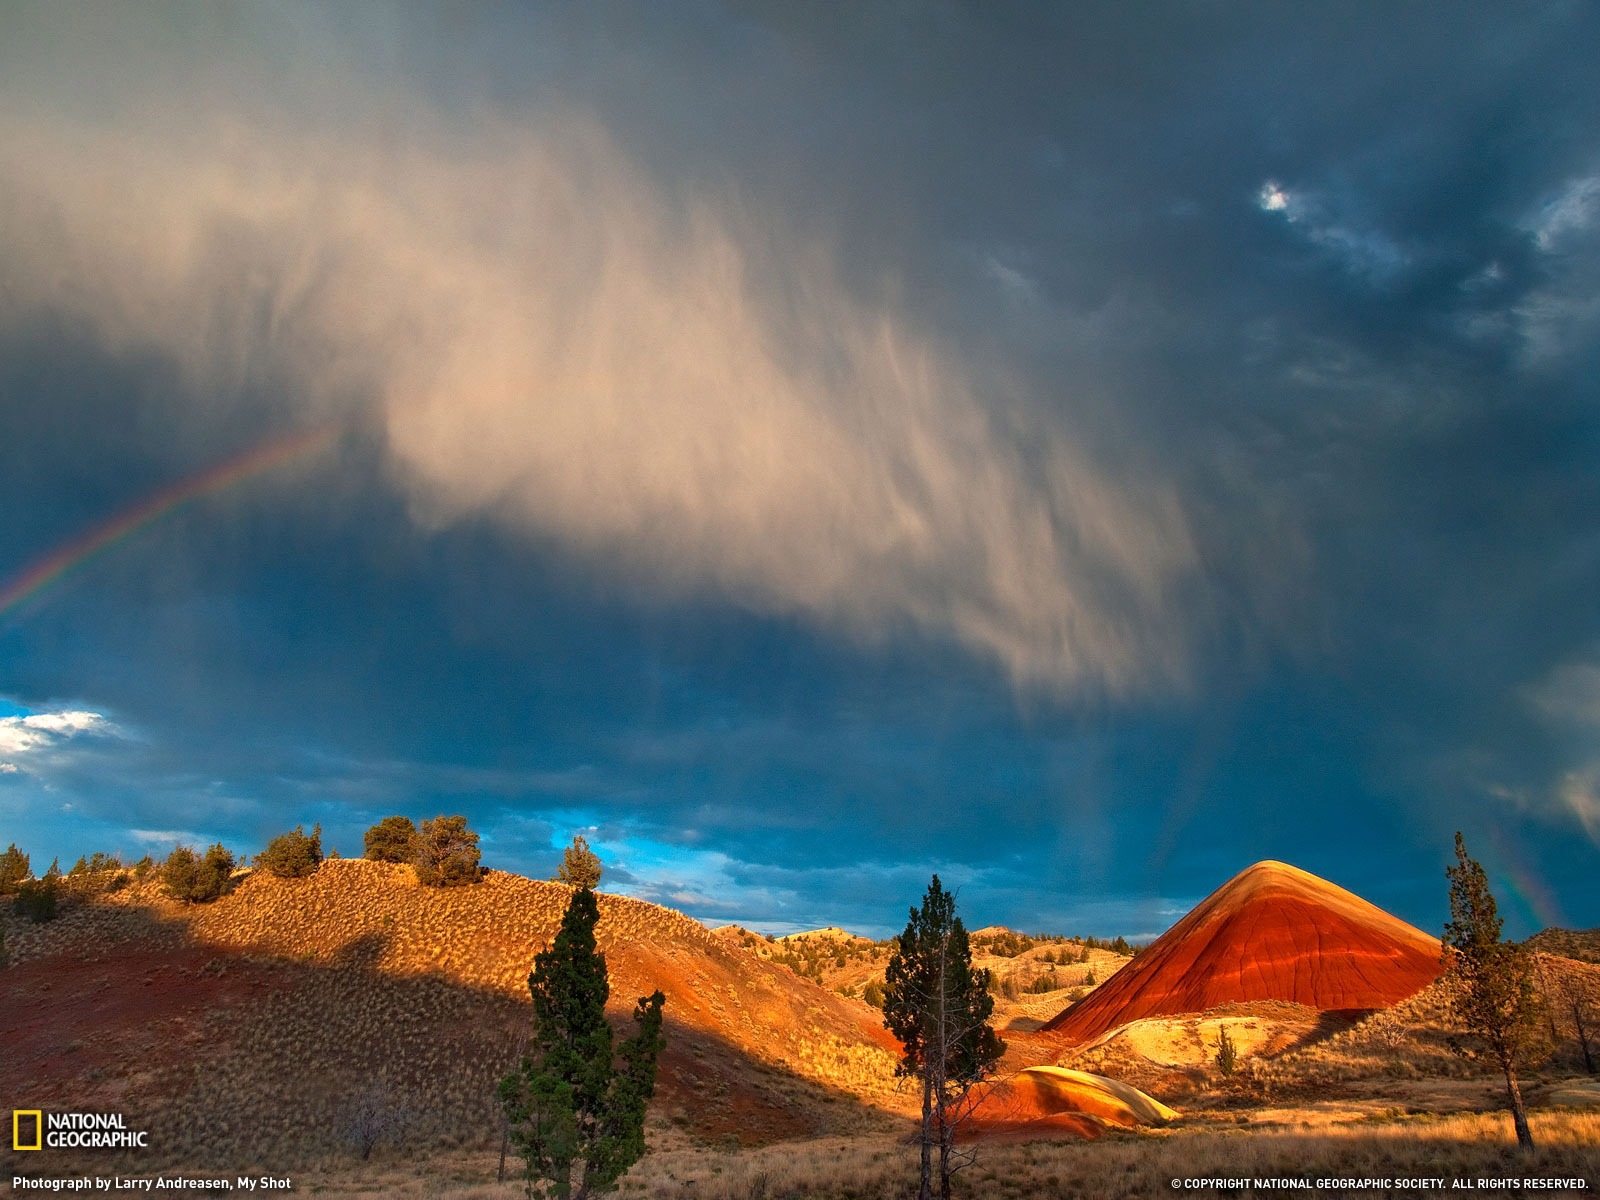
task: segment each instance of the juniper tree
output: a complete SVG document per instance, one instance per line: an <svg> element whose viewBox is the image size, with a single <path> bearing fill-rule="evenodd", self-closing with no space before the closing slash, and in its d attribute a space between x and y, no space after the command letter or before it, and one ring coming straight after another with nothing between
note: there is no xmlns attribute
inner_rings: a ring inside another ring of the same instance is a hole
<svg viewBox="0 0 1600 1200"><path fill-rule="evenodd" d="M954 1135L971 1108L965 1103L973 1087L995 1069L1006 1047L988 1023L995 1003L988 989L990 972L972 967L968 933L955 911L954 896L944 890L935 874L919 909L910 909L908 925L894 944L886 969L883 1007L886 1026L904 1048L897 1074L919 1078L922 1088L919 1200L932 1200L932 1147L939 1146L940 1197L950 1197L952 1173L973 1161L971 1154L958 1155L954 1148Z"/></svg>
<svg viewBox="0 0 1600 1200"><path fill-rule="evenodd" d="M386 817L365 832L364 839L364 853L367 860L395 863L412 863L416 860L419 844L419 836L417 828L410 818L399 815Z"/></svg>
<svg viewBox="0 0 1600 1200"><path fill-rule="evenodd" d="M598 887L602 872L600 860L583 836L577 834L566 849L556 878L558 882L574 887L594 889Z"/></svg>
<svg viewBox="0 0 1600 1200"><path fill-rule="evenodd" d="M599 916L596 896L588 887L574 891L552 945L537 956L529 981L534 1020L530 1043L519 1067L500 1081L499 1090L512 1142L524 1158L528 1195L541 1181L548 1184L545 1195L577 1200L608 1190L644 1152L644 1114L654 1090L658 1055L664 1045L662 1026L663 995L659 990L638 1001L633 1014L637 1030L617 1048L604 1012L610 989L604 955L598 952L594 931Z"/></svg>
<svg viewBox="0 0 1600 1200"><path fill-rule="evenodd" d="M1522 946L1500 940L1502 924L1482 866L1468 856L1461 832L1455 833L1456 866L1445 869L1450 882L1451 920L1445 925L1443 962L1454 985L1451 1004L1465 1028L1480 1045L1475 1049L1452 1038L1452 1048L1466 1056L1491 1060L1503 1073L1519 1146L1531 1152L1534 1145L1518 1081L1518 1066L1524 1064L1538 1046L1539 1014L1532 957Z"/></svg>
<svg viewBox="0 0 1600 1200"><path fill-rule="evenodd" d="M257 857L257 864L280 878L302 878L315 874L323 860L320 824L317 824L310 836L305 835L302 826L273 838Z"/></svg>
<svg viewBox="0 0 1600 1200"><path fill-rule="evenodd" d="M235 864L234 856L219 842L208 850L202 859L186 846L177 846L162 866L162 879L168 893L172 898L192 903L202 903L217 899L227 890Z"/></svg>
<svg viewBox="0 0 1600 1200"><path fill-rule="evenodd" d="M13 895L18 892L23 882L29 878L31 873L29 856L19 850L15 843L11 843L5 851L0 853L0 895Z"/></svg>
<svg viewBox="0 0 1600 1200"><path fill-rule="evenodd" d="M1220 1073L1225 1077L1233 1077L1238 1065L1237 1047L1228 1032L1226 1026L1222 1024L1219 1028L1218 1048L1215 1057L1215 1062Z"/></svg>
<svg viewBox="0 0 1600 1200"><path fill-rule="evenodd" d="M419 881L425 885L445 887L477 883L481 876L480 867L479 835L468 828L465 816L438 816L423 822L418 838L414 865Z"/></svg>

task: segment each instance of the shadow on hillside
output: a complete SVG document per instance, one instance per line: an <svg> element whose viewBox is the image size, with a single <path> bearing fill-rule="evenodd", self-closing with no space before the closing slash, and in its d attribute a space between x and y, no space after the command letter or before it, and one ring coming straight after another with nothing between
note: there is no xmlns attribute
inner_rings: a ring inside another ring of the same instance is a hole
<svg viewBox="0 0 1600 1200"><path fill-rule="evenodd" d="M498 1149L503 1131L495 1084L518 1061L532 1016L529 999L433 973L399 974L379 969L393 934L379 931L356 937L323 961L198 941L184 920L141 905L88 905L36 930L14 965L0 975L0 1007L26 1016L0 1031L0 1090L42 1109L120 1112L130 1128L150 1130L150 1150L74 1156L61 1150L21 1157L7 1147L8 1167L20 1174L86 1170L282 1171L314 1163L358 1160L363 1136L377 1142L376 1160L454 1149ZM687 1027L675 1017L669 992L666 1035L651 1124L723 1148L883 1126L883 1112L779 1063L759 1060L715 1032Z"/></svg>

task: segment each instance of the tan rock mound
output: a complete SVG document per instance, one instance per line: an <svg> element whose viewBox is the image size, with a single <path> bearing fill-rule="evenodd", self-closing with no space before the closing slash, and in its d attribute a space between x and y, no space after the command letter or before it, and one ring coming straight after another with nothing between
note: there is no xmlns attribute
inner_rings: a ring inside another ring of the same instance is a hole
<svg viewBox="0 0 1600 1200"><path fill-rule="evenodd" d="M1428 985L1441 974L1439 941L1332 883L1284 863L1266 861L1246 869L1206 899L1090 996L1061 1012L1044 1027L1088 1043L1116 1027L1145 1017L1202 1012L1225 1004L1279 999L1321 1010L1387 1008Z"/></svg>
<svg viewBox="0 0 1600 1200"><path fill-rule="evenodd" d="M1038 1066L1025 1069L988 1089L960 1130L963 1140L1008 1135L1031 1138L1063 1135L1097 1137L1108 1126L1164 1125L1177 1117L1177 1112L1128 1084L1106 1077L1060 1067Z"/></svg>

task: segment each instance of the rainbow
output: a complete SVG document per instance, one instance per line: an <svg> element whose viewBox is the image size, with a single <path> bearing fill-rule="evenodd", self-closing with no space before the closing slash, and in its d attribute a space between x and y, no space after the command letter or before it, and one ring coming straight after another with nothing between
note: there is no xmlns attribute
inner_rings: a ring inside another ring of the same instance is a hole
<svg viewBox="0 0 1600 1200"><path fill-rule="evenodd" d="M337 432L331 427L322 427L269 441L181 481L166 486L108 520L88 530L28 565L0 589L0 619L70 575L88 562L190 502L218 492L332 444Z"/></svg>
<svg viewBox="0 0 1600 1200"><path fill-rule="evenodd" d="M1491 830L1491 844L1497 853L1502 869L1496 873L1509 887L1509 892L1535 924L1535 929L1553 926L1564 927L1567 923L1564 911L1556 894L1533 868L1519 838L1509 830Z"/></svg>

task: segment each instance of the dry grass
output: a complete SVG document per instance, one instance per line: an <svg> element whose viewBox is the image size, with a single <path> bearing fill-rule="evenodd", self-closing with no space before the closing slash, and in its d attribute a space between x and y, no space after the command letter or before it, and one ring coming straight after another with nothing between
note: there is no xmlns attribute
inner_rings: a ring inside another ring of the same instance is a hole
<svg viewBox="0 0 1600 1200"><path fill-rule="evenodd" d="M33 1104L118 1111L157 1134L157 1150L141 1157L97 1156L83 1165L145 1174L160 1168L294 1171L301 1191L409 1197L511 1198L521 1187L493 1184L499 1141L493 1083L512 1061L528 1019L525 978L534 953L555 932L569 889L493 872L481 886L440 891L418 887L407 867L333 860L305 881L253 876L217 904L190 908L165 899L151 881L85 899L48 926L5 921L14 967L0 975L0 1001L14 1012L48 1013L55 1023L25 1037L1 1028L0 1082ZM649 1125L650 1153L624 1181L623 1197L703 1196L712 1200L901 1197L914 1181L915 1150L902 1139L915 1093L892 1079L894 1057L872 1009L803 980L740 938L714 935L680 913L605 895L598 935L611 967L616 1016L658 984L668 993L669 1047ZM1536 1111L1535 1133L1546 1146L1528 1163L1516 1155L1505 1116L1464 1111L1495 1104L1494 1081L1448 1051L1449 1012L1441 986L1287 1054L1250 1059L1238 1079L1223 1081L1203 1069L1160 1074L1157 1084L1122 1075L1189 1114L1171 1130L1078 1143L989 1146L957 1186L960 1197L1134 1196L1168 1192L1174 1175L1594 1173L1600 1116ZM999 1022L1024 1055L1050 1048L1027 1028L1066 1003L1063 991L997 1005ZM377 1080L395 1133L363 1164L347 1132L352 1108L371 1097ZM1044 944L981 964L1028 979L1049 969ZM1055 967L1069 985L1089 967L1101 983L1126 959L1095 949L1089 963ZM1551 971L1589 987L1600 969L1552 964ZM846 955L851 970L874 965L866 952ZM1532 1102L1550 1090L1533 1077Z"/></svg>
<svg viewBox="0 0 1600 1200"><path fill-rule="evenodd" d="M1115 1133L1095 1142L1045 1142L980 1147L976 1164L956 1176L956 1195L965 1200L1050 1200L1057 1197L1108 1200L1173 1194L1171 1180L1198 1177L1323 1178L1428 1176L1469 1179L1515 1176L1581 1177L1600 1187L1600 1115L1550 1112L1532 1117L1539 1149L1528 1157L1517 1151L1507 1117L1497 1114L1334 1123L1311 1119L1267 1126L1208 1123L1161 1132ZM736 1152L719 1152L682 1145L656 1148L624 1178L618 1193L626 1200L801 1200L892 1200L915 1193L916 1147L905 1136L877 1135L852 1138L820 1138ZM374 1195L461 1200L510 1200L523 1194L519 1183L494 1184L495 1156L481 1153L422 1162L392 1159L358 1175L336 1165L311 1172L306 1181L312 1190L332 1195ZM1407 1189L1328 1189L1318 1195L1412 1195Z"/></svg>

